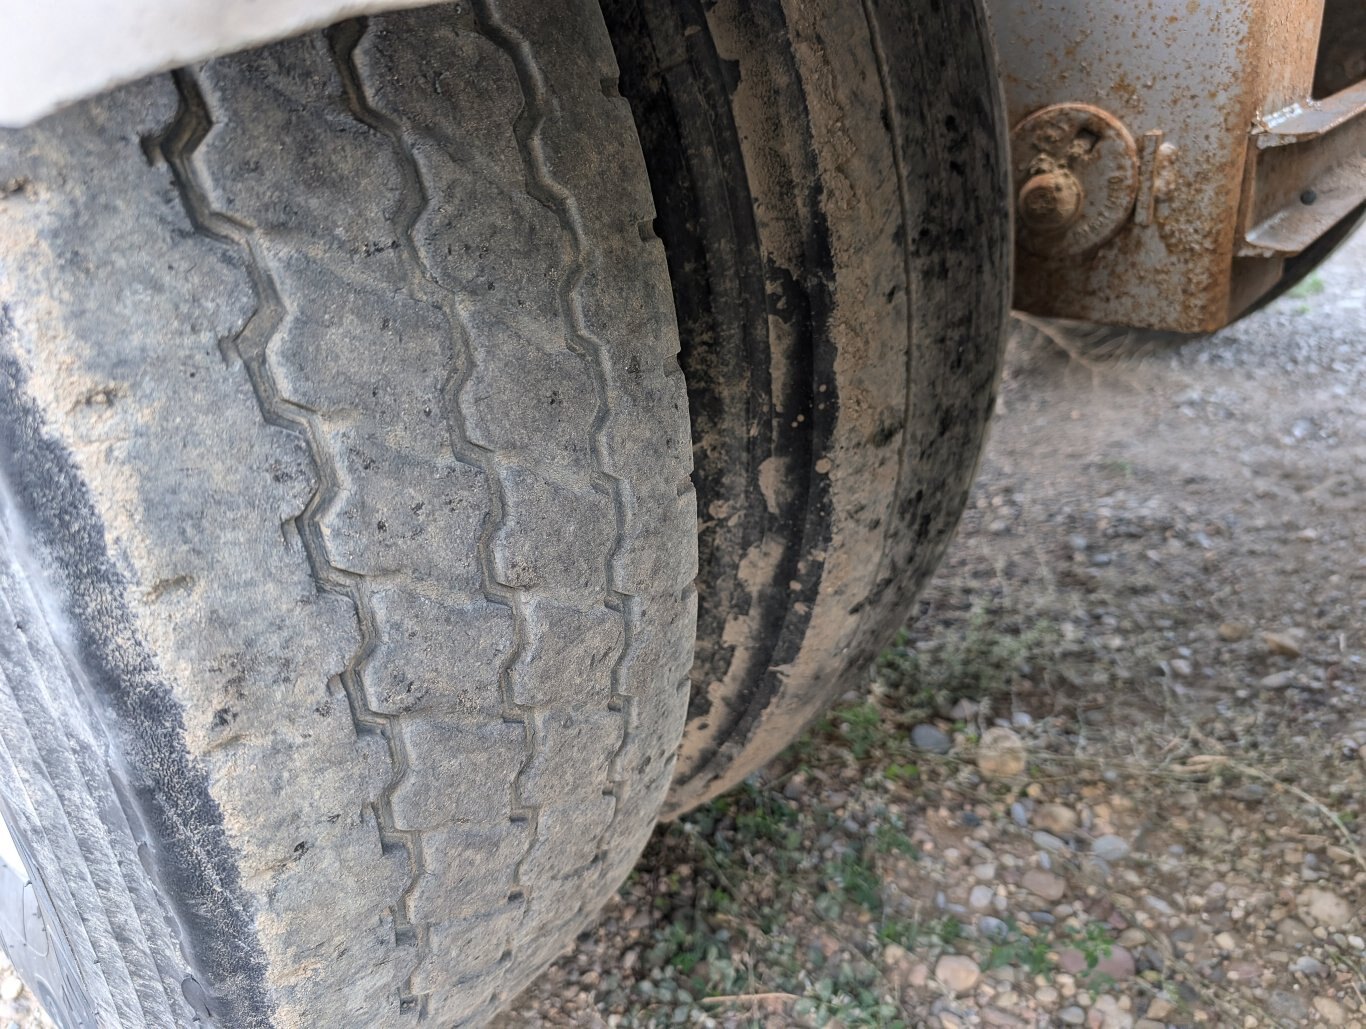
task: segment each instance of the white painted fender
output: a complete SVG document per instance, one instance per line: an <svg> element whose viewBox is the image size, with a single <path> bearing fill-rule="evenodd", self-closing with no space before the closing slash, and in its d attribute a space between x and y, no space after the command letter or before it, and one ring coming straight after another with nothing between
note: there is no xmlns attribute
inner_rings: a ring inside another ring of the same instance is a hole
<svg viewBox="0 0 1366 1029"><path fill-rule="evenodd" d="M349 17L389 9L420 6L425 0L0 0L0 126L17 126L32 122L62 105L149 74L283 38Z"/></svg>

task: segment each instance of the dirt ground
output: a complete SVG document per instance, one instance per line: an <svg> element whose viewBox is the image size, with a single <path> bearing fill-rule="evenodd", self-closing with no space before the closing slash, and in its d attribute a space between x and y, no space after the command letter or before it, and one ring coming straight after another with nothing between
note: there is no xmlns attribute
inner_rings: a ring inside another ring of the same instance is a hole
<svg viewBox="0 0 1366 1029"><path fill-rule="evenodd" d="M1366 694L1366 232L1292 295L1214 338L1176 348L1149 341L1056 340L1023 326L1013 343L997 421L971 506L949 555L902 638L828 720L748 787L659 832L604 920L514 1005L503 1026L1132 1026L1366 1026ZM5 969L0 970L0 1025L44 1026Z"/></svg>

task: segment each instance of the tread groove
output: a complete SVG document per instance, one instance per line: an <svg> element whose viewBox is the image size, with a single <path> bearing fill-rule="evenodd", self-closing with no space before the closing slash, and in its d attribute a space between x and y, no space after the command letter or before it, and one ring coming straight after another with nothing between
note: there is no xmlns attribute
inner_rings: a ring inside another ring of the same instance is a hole
<svg viewBox="0 0 1366 1029"><path fill-rule="evenodd" d="M497 580L493 555L493 542L505 518L506 502L496 470L497 454L470 439L458 399L476 364L470 337L451 290L440 283L422 257L414 236L417 223L431 203L431 195L401 125L370 103L354 54L368 27L368 20L358 19L336 25L325 34L345 91L348 108L357 120L378 132L389 144L399 160L404 183L404 205L397 228L414 294L440 311L450 331L456 358L438 393L443 398L448 432L455 459L479 470L488 484L489 510L480 532L478 549L482 589L485 599L508 609L513 619L514 639L497 672L504 722L524 726L525 754L510 787L509 820L514 824L529 824L528 844L513 873L514 890L508 894L509 902L525 906L529 890L522 881L521 867L538 837L539 810L523 800L519 787L521 776L534 759L537 748L533 708L515 702L511 684L512 671L526 646L526 615L520 591ZM416 929L421 944L419 955L427 950L427 925ZM426 997L414 997L418 1009L424 1017L429 1013Z"/></svg>
<svg viewBox="0 0 1366 1029"><path fill-rule="evenodd" d="M544 153L542 134L551 105L545 75L528 40L503 19L494 0L475 0L472 6L479 29L511 59L525 102L513 128L526 172L528 193L553 212L570 244L571 257L557 285L561 308L570 329L566 342L570 350L587 361L599 396L592 428L592 485L611 498L616 522L616 537L606 558L605 581L607 589L606 607L622 618L623 640L610 672L611 694L606 708L622 715L622 737L610 763L610 792L615 802L612 814L595 845L593 864L601 862L622 805L625 778L619 766L630 740L634 716L634 698L622 690L622 670L638 632L638 599L622 590L616 566L629 528L631 500L629 483L610 470L605 435L610 412L607 400L613 374L605 345L587 327L580 290L587 275L590 243L578 203L569 188L557 180Z"/></svg>
<svg viewBox="0 0 1366 1029"><path fill-rule="evenodd" d="M891 83L890 60L871 0L861 0L861 9L867 27L879 85L883 98L891 155L896 177L900 220L905 233L913 223L908 187L903 129ZM898 449L899 455L892 498L903 496L913 434L909 429L914 423L915 340L913 319L907 318L906 323L907 340L901 438ZM917 282L909 251L903 250L903 262L907 303L913 310L918 301ZM890 535L884 538L879 559L876 581L881 582L891 575L893 539Z"/></svg>
<svg viewBox="0 0 1366 1029"><path fill-rule="evenodd" d="M375 614L364 591L364 577L334 565L327 553L318 514L329 507L341 488L335 463L322 444L316 413L283 397L265 358L288 311L256 243L252 225L214 208L193 167L193 156L213 126L212 116L193 71L181 68L172 74L181 105L175 121L157 144L170 169L187 216L197 231L243 253L258 304L234 339L220 341L220 348L241 361L265 422L301 437L318 476L318 484L294 522L317 588L347 597L355 607L361 642L344 667L335 673L342 685L357 735L379 732L386 741L393 770L386 788L372 803L382 849L398 847L405 851L410 869L409 883L394 907L395 938L400 942L413 934L405 898L420 874L422 853L416 833L395 828L391 804L393 792L409 772L403 739L394 728L399 716L382 714L369 708L359 681L359 670L375 647L379 634Z"/></svg>

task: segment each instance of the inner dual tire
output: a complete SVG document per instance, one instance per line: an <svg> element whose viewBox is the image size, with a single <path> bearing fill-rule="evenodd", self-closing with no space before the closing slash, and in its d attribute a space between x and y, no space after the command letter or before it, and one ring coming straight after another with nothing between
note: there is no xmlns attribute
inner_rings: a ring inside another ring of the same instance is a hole
<svg viewBox="0 0 1366 1029"><path fill-rule="evenodd" d="M776 755L835 698L855 684L901 621L937 564L964 506L994 401L1010 295L1009 177L1002 103L985 15L980 5L837 0L696 2L672 0L606 0L604 6L646 154L678 312L691 415L699 509L699 621L688 721L666 813L676 815L726 790Z"/></svg>
<svg viewBox="0 0 1366 1029"><path fill-rule="evenodd" d="M862 3L568 3L480 0L356 22L136 83L0 136L0 807L13 846L0 846L0 936L62 1025L385 1026L482 1024L573 940L624 877L661 812L678 813L727 787L776 753L866 664L934 566L962 507L993 399L1008 282L1005 140L986 24L978 4Z"/></svg>

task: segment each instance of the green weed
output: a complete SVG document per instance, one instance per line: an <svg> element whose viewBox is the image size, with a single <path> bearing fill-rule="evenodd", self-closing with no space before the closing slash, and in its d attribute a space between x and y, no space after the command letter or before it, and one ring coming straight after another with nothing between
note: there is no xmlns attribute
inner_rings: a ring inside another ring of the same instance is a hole
<svg viewBox="0 0 1366 1029"><path fill-rule="evenodd" d="M1287 296L1297 299L1305 299L1320 295L1326 290L1326 284L1319 274L1311 274L1287 292Z"/></svg>

